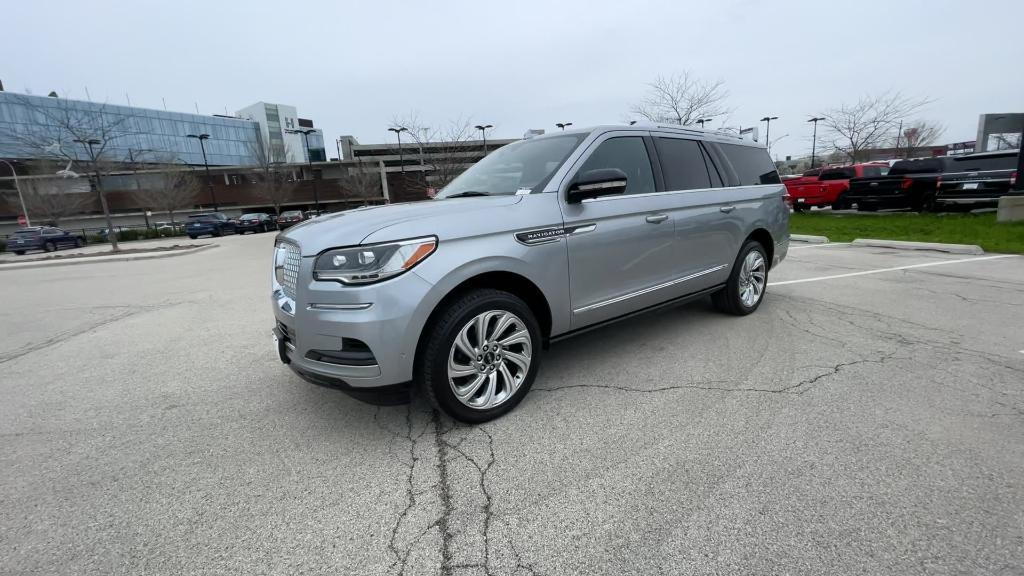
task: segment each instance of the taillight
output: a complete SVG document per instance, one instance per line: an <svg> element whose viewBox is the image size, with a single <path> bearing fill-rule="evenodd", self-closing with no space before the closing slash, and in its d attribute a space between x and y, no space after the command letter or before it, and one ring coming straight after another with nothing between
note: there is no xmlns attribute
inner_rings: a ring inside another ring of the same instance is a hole
<svg viewBox="0 0 1024 576"><path fill-rule="evenodd" d="M1017 171L1015 171L1011 174L1010 179L1010 186L1012 187L1016 185L1017 179L1017 175L1018 175Z"/></svg>
<svg viewBox="0 0 1024 576"><path fill-rule="evenodd" d="M783 200L786 206L791 207L793 206L793 197L787 192L785 192L782 197Z"/></svg>
<svg viewBox="0 0 1024 576"><path fill-rule="evenodd" d="M904 189L909 189L912 185L913 181L909 178L904 178L901 182L901 188Z"/></svg>
<svg viewBox="0 0 1024 576"><path fill-rule="evenodd" d="M942 182L942 178L940 175L937 179L936 183L936 187L938 190L941 186Z"/></svg>

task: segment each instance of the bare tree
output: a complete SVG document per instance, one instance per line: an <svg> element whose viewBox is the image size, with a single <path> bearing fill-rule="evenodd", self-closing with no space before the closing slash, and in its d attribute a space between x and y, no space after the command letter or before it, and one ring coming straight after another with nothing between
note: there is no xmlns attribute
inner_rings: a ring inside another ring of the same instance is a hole
<svg viewBox="0 0 1024 576"><path fill-rule="evenodd" d="M444 187L475 162L482 152L483 142L476 140L477 134L469 118L457 118L437 128L428 127L421 122L416 114L412 113L404 117L397 117L392 120L392 126L406 128L405 136L412 145L408 150L404 144L401 152L416 154L423 169L416 171L423 175L422 183L426 186L438 188Z"/></svg>
<svg viewBox="0 0 1024 576"><path fill-rule="evenodd" d="M248 143L250 154L254 160L252 178L253 190L255 195L272 204L275 210L276 214L280 215L282 206L292 195L297 183L292 170L287 167L286 161L289 151L287 145L281 150L275 150L268 144L261 141Z"/></svg>
<svg viewBox="0 0 1024 576"><path fill-rule="evenodd" d="M133 194L137 202L146 209L154 210L167 213L172 226L176 226L175 212L179 210L193 205L199 192L203 188L201 182L191 167L164 162L160 169L135 176L137 188Z"/></svg>
<svg viewBox="0 0 1024 576"><path fill-rule="evenodd" d="M899 146L898 154L903 158L909 158L913 156L918 149L932 145L936 143L939 137L944 133L945 129L942 125L924 120L917 120L911 123L903 125L901 137L897 139Z"/></svg>
<svg viewBox="0 0 1024 576"><path fill-rule="evenodd" d="M18 132L1 135L34 152L37 157L72 161L83 167L95 190L109 231L114 229L110 211L103 186L103 175L118 166L120 158L116 157L115 150L123 139L137 133L133 116L106 104L83 107L76 103L62 98L39 99L15 95L16 101L27 109L29 113L43 119L51 129L47 131ZM119 250L116 234L108 234L114 252ZM74 174L73 170L66 170L64 174Z"/></svg>
<svg viewBox="0 0 1024 576"><path fill-rule="evenodd" d="M834 150L841 153L851 162L857 162L865 159L865 151L873 148L877 148L893 140L895 131L899 122L911 116L929 103L927 99L911 99L898 92L887 92L879 95L861 97L855 104L844 104L820 115L826 118L823 122L827 135L831 135Z"/></svg>
<svg viewBox="0 0 1024 576"><path fill-rule="evenodd" d="M348 166L346 175L339 180L339 186L343 197L350 200L360 200L365 203L369 200L376 200L382 197L381 175L376 163L371 164L358 159L355 166Z"/></svg>
<svg viewBox="0 0 1024 576"><path fill-rule="evenodd" d="M709 81L698 78L687 70L667 77L659 76L648 85L648 90L642 102L632 107L631 112L652 122L685 125L694 124L698 119L711 118L727 114L731 111L725 104L728 94L723 81Z"/></svg>
<svg viewBox="0 0 1024 576"><path fill-rule="evenodd" d="M54 176L52 172L38 177L29 177L21 180L21 190L27 209L36 222L53 226L59 226L62 219L80 213L91 206L94 198L89 192L88 186L79 181Z"/></svg>

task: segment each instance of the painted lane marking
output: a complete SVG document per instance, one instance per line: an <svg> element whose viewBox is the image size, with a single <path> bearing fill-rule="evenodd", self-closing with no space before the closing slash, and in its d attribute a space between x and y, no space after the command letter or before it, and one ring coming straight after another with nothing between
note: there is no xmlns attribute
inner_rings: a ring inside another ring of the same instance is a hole
<svg viewBox="0 0 1024 576"><path fill-rule="evenodd" d="M851 277L918 268L960 263L992 260L1006 258L1014 258L1018 255L994 255L989 256L932 262L908 265L895 267L862 271L811 278L774 282L770 282L768 286L777 286Z"/></svg>

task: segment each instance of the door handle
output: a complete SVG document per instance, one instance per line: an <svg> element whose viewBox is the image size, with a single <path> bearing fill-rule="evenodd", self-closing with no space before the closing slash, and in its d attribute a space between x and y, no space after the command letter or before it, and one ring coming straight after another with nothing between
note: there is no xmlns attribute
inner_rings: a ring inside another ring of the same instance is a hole
<svg viewBox="0 0 1024 576"><path fill-rule="evenodd" d="M735 210L735 206L722 206L721 208L720 206L720 211L724 213L729 213Z"/></svg>
<svg viewBox="0 0 1024 576"><path fill-rule="evenodd" d="M645 218L647 223L657 224L663 222L668 219L668 214L656 214L654 215L650 215Z"/></svg>

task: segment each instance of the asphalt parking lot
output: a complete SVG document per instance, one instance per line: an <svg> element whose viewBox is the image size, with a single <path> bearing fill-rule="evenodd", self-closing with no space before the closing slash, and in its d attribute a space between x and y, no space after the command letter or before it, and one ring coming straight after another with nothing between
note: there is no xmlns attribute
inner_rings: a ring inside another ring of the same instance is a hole
<svg viewBox="0 0 1024 576"><path fill-rule="evenodd" d="M3 332L0 357L0 574L1021 574L1024 552L1024 257L961 256L834 245L798 246L771 276L769 294L757 314L744 318L723 317L704 300L595 331L551 347L531 394L512 414L484 426L466 427L432 413L418 396L405 406L377 407L304 383L278 362L271 349L268 293L271 235L219 238L217 248L176 258L0 272Z"/></svg>

